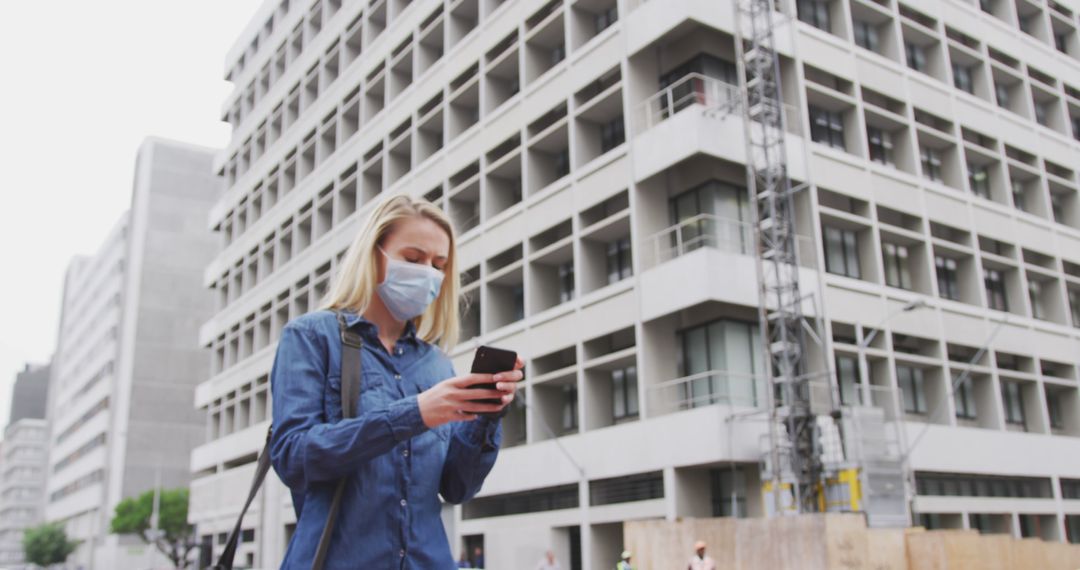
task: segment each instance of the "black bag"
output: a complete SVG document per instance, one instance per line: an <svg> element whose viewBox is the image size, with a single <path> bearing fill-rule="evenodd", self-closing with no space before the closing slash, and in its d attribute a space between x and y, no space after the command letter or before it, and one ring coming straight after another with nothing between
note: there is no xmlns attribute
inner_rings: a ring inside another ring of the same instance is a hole
<svg viewBox="0 0 1080 570"><path fill-rule="evenodd" d="M361 387L361 367L362 339L359 334L347 328L343 314L336 311L342 344L341 369L342 381L341 394L343 419L355 417L354 400ZM270 442L272 426L268 430L266 442L259 456L255 475L249 494L219 559L213 570L233 570L234 557L239 541L243 519L258 490L261 486L270 468ZM323 530L315 557L312 562L312 570L322 570L345 487L345 478L338 481L326 523Z"/></svg>

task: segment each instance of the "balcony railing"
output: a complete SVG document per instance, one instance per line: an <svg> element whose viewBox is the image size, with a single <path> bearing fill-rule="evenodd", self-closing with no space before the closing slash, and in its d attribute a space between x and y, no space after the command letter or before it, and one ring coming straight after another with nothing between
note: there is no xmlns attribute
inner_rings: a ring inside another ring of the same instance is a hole
<svg viewBox="0 0 1080 570"><path fill-rule="evenodd" d="M645 238L643 250L645 269L650 268L703 247L708 247L735 254L749 255L753 254L753 228L750 224L733 219L709 214L698 214Z"/></svg>
<svg viewBox="0 0 1080 570"><path fill-rule="evenodd" d="M763 404L764 376L720 370L712 370L664 382L649 387L649 415L662 415L717 404L748 407L756 407Z"/></svg>
<svg viewBox="0 0 1080 570"><path fill-rule="evenodd" d="M690 73L645 100L639 107L635 132L643 132L685 109L697 105L724 115L737 111L740 107L741 98L738 86L728 83L716 78L697 73Z"/></svg>

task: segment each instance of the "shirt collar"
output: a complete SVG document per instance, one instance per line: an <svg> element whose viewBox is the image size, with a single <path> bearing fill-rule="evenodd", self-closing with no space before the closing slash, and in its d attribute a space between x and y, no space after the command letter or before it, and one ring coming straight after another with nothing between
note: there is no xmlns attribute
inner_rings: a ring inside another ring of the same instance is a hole
<svg viewBox="0 0 1080 570"><path fill-rule="evenodd" d="M346 326L350 328L357 327L361 334L368 338L369 341L377 341L378 333L377 325L351 309L339 309L344 315ZM406 321L405 327L398 341L409 341L414 343L418 342L415 324L412 319Z"/></svg>

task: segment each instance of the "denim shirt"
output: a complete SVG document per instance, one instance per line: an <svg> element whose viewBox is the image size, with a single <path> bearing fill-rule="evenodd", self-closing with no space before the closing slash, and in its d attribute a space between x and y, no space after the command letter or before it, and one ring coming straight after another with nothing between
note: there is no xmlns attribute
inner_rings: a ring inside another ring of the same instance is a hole
<svg viewBox="0 0 1080 570"><path fill-rule="evenodd" d="M390 354L379 340L376 326L359 315L345 312L347 326L363 335L362 382L356 418L341 420L341 338L335 313L324 310L302 315L283 328L271 374L273 413L271 461L278 476L290 490L298 521L280 568L309 570L325 525L337 480L346 478L342 502L326 558L325 570L368 568L455 569L442 520L439 494L449 503L461 503L475 496L494 464L502 438L499 421L483 419L445 424L429 430L422 421L416 394L455 374L450 360L441 350L417 338L411 321Z"/></svg>

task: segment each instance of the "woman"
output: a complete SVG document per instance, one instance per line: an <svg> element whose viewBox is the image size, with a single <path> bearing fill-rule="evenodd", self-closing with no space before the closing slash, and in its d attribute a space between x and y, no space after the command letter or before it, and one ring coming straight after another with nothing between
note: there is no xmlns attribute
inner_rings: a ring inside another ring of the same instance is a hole
<svg viewBox="0 0 1080 570"><path fill-rule="evenodd" d="M298 521L280 568L308 570L316 552L338 479L347 481L326 558L325 570L393 568L452 569L455 565L441 521L439 494L448 502L459 503L474 497L494 463L501 440L499 418L513 398L523 363L519 357L513 372L456 375L444 351L457 340L459 291L454 230L443 212L428 202L399 194L378 205L344 257L323 310L297 317L283 328L271 375L274 429L271 441L271 464L291 492ZM362 380L357 417L341 420L341 339L335 310L344 312L347 325L363 337ZM497 390L469 388L474 384L494 382ZM499 399L501 404L473 403L480 398Z"/></svg>

